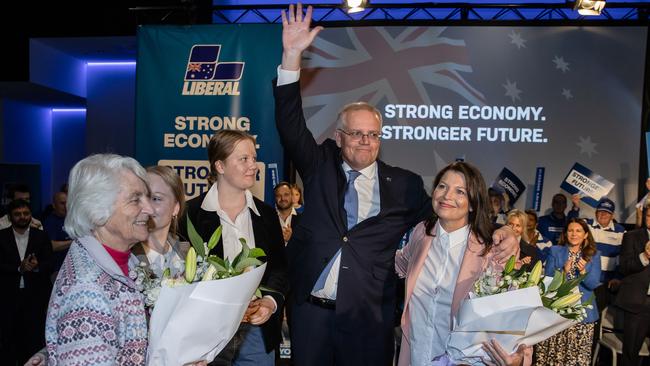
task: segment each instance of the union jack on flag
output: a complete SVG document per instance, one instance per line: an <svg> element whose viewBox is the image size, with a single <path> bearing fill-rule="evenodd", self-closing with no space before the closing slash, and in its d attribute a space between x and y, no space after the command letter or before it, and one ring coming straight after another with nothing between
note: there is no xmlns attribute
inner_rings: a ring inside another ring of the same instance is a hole
<svg viewBox="0 0 650 366"><path fill-rule="evenodd" d="M187 72L188 71L200 71L201 69L201 64L191 63L188 66Z"/></svg>
<svg viewBox="0 0 650 366"><path fill-rule="evenodd" d="M397 104L402 103L437 104L432 95L432 90L438 89L446 93L453 93L471 104L485 105L485 96L466 81L461 73L472 73L464 40L444 37L445 27L358 27L329 30L329 37L319 36L304 54L303 69L301 73L303 104L309 127L318 142L332 136L335 126L335 117L345 104L357 101L365 101L375 106L391 103Z"/></svg>

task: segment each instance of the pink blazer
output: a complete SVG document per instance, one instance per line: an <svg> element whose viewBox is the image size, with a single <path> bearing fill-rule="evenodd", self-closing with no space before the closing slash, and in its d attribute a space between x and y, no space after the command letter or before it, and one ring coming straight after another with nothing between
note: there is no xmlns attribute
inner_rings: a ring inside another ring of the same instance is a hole
<svg viewBox="0 0 650 366"><path fill-rule="evenodd" d="M410 326L409 301L433 240L433 236L426 235L424 222L420 222L415 228L407 245L396 253L395 266L397 274L401 277L406 277L406 287L404 311L401 319L402 337L398 366L410 366L410 355L409 332ZM483 250L483 244L471 233L462 261L459 273L453 294L450 317L453 317L458 311L461 301L467 297L475 281L489 262L491 254L480 256Z"/></svg>

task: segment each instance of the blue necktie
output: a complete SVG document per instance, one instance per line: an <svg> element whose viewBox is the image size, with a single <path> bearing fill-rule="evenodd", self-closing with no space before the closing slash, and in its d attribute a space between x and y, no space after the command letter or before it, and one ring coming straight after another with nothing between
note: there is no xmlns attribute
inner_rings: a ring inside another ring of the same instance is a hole
<svg viewBox="0 0 650 366"><path fill-rule="evenodd" d="M357 224L358 216L358 194L353 182L355 181L361 173L355 170L351 170L347 172L349 176L344 199L344 207L347 214L347 224L349 229ZM340 248L335 255L331 259L320 275L315 284L312 290L317 291L323 289L328 275L332 269L334 263L340 255L341 251Z"/></svg>
<svg viewBox="0 0 650 366"><path fill-rule="evenodd" d="M349 230L357 224L358 216L358 194L354 184L355 181L361 173L355 170L351 170L347 172L349 176L345 196L344 207L347 214L347 226Z"/></svg>

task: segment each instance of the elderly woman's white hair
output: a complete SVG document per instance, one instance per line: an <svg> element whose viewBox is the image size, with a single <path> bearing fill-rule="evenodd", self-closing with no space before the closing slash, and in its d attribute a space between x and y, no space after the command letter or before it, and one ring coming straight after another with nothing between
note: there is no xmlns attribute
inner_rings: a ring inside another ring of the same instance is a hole
<svg viewBox="0 0 650 366"><path fill-rule="evenodd" d="M65 230L73 239L91 235L96 228L104 225L113 214L115 201L120 190L122 173L129 170L146 183L146 171L134 158L112 154L96 154L87 157L76 164L70 172L67 205L67 213L65 221Z"/></svg>

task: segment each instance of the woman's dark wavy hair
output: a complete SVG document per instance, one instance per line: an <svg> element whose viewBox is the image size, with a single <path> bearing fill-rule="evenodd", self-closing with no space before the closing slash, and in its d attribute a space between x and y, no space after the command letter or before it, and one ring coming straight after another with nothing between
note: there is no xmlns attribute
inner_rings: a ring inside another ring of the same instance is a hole
<svg viewBox="0 0 650 366"><path fill-rule="evenodd" d="M479 170L472 165L466 162L454 162L442 169L436 176L433 182L433 191L437 187L445 173L449 171L453 171L462 175L465 179L466 186L470 210L468 220L470 232L474 234L485 246L481 255L487 254L493 245L492 234L494 228L490 217L491 207L488 196L486 184ZM438 218L435 213L425 221L425 229L428 235L433 235L433 231Z"/></svg>
<svg viewBox="0 0 650 366"><path fill-rule="evenodd" d="M568 243L568 239L567 235L569 226L571 223L575 223L579 224L588 235L581 245L582 257L585 261L589 262L595 254L597 250L596 244L594 239L590 231L587 223L583 219L575 218L570 218L567 222L559 240L557 245L565 245Z"/></svg>

